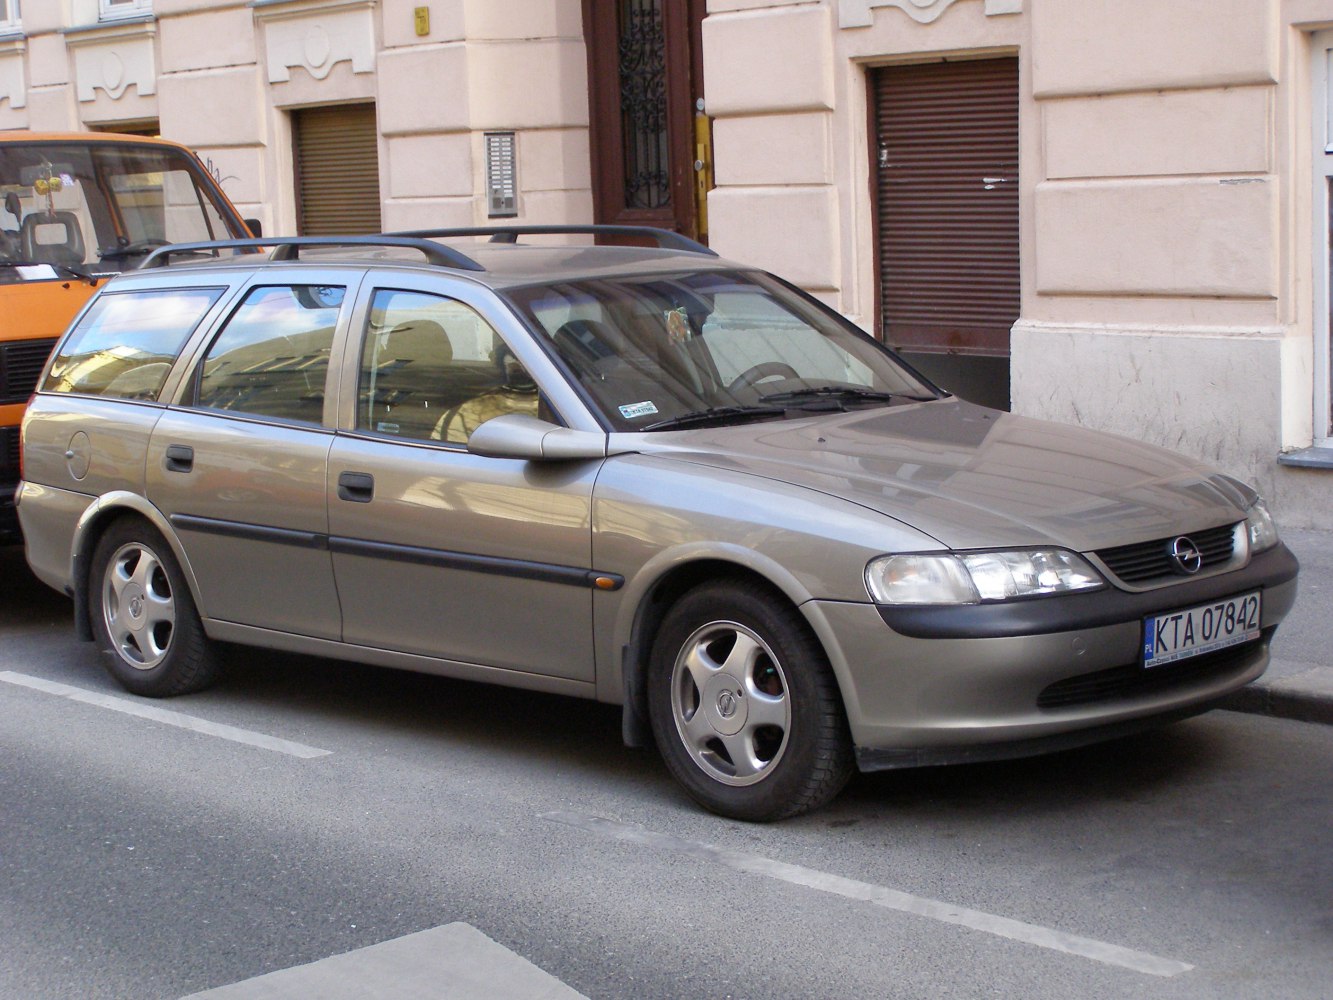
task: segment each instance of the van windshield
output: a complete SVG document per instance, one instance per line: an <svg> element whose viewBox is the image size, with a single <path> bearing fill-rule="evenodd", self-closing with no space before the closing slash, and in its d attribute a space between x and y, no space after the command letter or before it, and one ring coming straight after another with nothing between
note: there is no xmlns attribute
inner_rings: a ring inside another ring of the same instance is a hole
<svg viewBox="0 0 1333 1000"><path fill-rule="evenodd" d="M201 168L186 152L167 146L150 143L60 142L0 142L0 283L54 277L60 268L103 274L132 268L156 247L169 243L233 238L247 236L226 201L219 199Z"/></svg>

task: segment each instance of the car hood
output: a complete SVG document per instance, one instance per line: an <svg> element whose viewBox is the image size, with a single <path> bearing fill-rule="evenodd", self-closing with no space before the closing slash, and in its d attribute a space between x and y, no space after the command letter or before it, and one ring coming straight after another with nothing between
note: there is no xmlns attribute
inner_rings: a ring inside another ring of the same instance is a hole
<svg viewBox="0 0 1333 1000"><path fill-rule="evenodd" d="M1163 449L1109 434L1004 413L952 399L765 423L752 423L663 434L640 434L641 453L750 474L807 488L850 501L899 520L953 548L1052 544L1085 551L1188 532L1238 521L1243 515L1241 494L1212 468Z"/></svg>

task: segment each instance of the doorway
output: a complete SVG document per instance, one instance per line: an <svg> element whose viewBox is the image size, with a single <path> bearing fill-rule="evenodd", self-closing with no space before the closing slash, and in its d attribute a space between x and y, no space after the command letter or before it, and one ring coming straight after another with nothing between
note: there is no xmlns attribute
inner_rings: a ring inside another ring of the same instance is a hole
<svg viewBox="0 0 1333 1000"><path fill-rule="evenodd" d="M594 221L600 224L647 225L674 230L696 239L706 239L706 216L695 181L696 119L703 96L701 29L706 0L584 0L584 29L588 52Z"/></svg>

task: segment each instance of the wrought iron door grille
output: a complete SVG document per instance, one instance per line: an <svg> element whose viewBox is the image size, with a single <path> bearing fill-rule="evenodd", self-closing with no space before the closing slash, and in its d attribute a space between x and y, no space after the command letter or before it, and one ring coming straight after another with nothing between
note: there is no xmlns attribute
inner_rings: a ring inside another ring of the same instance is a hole
<svg viewBox="0 0 1333 1000"><path fill-rule="evenodd" d="M660 0L622 0L620 8L619 61L622 135L624 152L625 208L652 209L670 207L671 199L668 150L666 51Z"/></svg>

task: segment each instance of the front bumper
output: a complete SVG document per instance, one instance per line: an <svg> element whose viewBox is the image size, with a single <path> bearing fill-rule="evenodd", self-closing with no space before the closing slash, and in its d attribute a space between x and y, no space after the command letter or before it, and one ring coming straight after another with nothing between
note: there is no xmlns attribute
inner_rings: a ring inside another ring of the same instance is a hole
<svg viewBox="0 0 1333 1000"><path fill-rule="evenodd" d="M1201 712L1264 673L1272 632L1294 604L1298 566L1290 551L1280 544L1237 571L1140 594L1111 589L1057 598L958 608L881 609L869 604L814 602L805 608L826 646L841 688L859 764L865 770L1023 756L1099 741ZM1140 665L1144 617L1252 590L1262 590L1262 637L1254 642L1146 671Z"/></svg>

